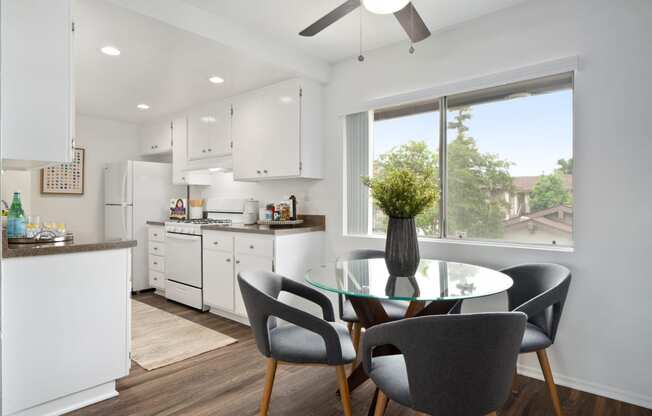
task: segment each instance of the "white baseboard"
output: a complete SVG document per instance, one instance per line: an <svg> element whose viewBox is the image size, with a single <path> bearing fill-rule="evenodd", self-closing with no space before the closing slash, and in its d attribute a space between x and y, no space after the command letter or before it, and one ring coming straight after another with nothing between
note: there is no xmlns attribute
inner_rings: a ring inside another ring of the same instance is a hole
<svg viewBox="0 0 652 416"><path fill-rule="evenodd" d="M553 373L555 384L594 394L643 407L645 408L652 409L652 397L650 397L630 392L617 388L575 378L556 373ZM540 380L544 380L540 367L532 367L519 364L517 367L519 374Z"/></svg>
<svg viewBox="0 0 652 416"><path fill-rule="evenodd" d="M247 326L251 326L250 325L248 318L235 314L232 312L224 311L218 308L211 307L209 311L210 313L229 319Z"/></svg>
<svg viewBox="0 0 652 416"><path fill-rule="evenodd" d="M13 413L8 416L58 416L119 395L115 388L115 381L113 381L69 395L26 409Z"/></svg>

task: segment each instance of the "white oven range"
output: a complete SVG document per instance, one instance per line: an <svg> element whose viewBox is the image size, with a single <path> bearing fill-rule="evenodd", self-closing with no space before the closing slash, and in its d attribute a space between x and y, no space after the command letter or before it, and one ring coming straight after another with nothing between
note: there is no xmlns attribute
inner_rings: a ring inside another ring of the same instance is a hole
<svg viewBox="0 0 652 416"><path fill-rule="evenodd" d="M207 310L203 303L202 251L202 226L211 225L229 225L242 222L242 211L244 207L244 200L229 199L208 201L208 218L192 220L176 221L165 221L166 241L165 274L166 281L165 292L166 298L201 310Z"/></svg>

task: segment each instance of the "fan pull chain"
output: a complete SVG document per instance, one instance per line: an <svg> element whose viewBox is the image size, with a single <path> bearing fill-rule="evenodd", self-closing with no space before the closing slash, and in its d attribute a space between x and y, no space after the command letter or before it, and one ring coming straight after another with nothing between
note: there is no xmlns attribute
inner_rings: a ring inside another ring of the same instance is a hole
<svg viewBox="0 0 652 416"><path fill-rule="evenodd" d="M360 7L359 20L359 52L358 61L362 63L365 59L365 58L363 54L363 49L362 36L363 34L362 29L363 31L362 25L363 9L364 8Z"/></svg>
<svg viewBox="0 0 652 416"><path fill-rule="evenodd" d="M410 11L411 11L410 22L411 29L411 33L414 33L414 7L412 7ZM410 38L410 45L409 52L410 54L414 54L415 51L414 44L411 37Z"/></svg>

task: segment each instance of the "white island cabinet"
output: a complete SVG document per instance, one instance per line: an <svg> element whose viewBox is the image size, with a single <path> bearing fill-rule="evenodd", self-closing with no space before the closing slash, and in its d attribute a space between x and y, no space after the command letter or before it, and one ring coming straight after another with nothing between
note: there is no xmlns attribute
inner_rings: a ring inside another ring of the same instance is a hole
<svg viewBox="0 0 652 416"><path fill-rule="evenodd" d="M74 29L71 10L72 0L1 0L0 5L0 52L0 109L3 169L29 169L46 166L55 163L66 163L71 161L74 144L74 124L73 51L72 42Z"/></svg>
<svg viewBox="0 0 652 416"><path fill-rule="evenodd" d="M237 280L238 273L245 271L265 271L274 272L298 281L303 281L306 270L322 263L322 254L324 231L319 231L285 234L263 234L205 230L203 234L203 264L204 304L210 307L211 312L243 323L248 324L247 314ZM319 307L296 297L288 297L287 301L294 306L315 314L321 317Z"/></svg>
<svg viewBox="0 0 652 416"><path fill-rule="evenodd" d="M128 375L130 367L130 298L131 248L134 242L100 243L93 252L88 244L79 252L67 252L65 247L44 248L51 254L41 255L29 254L7 257L14 250L3 248L2 277L2 414L14 416L61 415L73 410L117 395L115 380Z"/></svg>

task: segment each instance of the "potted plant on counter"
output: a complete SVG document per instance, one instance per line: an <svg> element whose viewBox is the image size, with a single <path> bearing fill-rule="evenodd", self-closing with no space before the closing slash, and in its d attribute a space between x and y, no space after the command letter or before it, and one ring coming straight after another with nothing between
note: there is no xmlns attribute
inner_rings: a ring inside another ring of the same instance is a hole
<svg viewBox="0 0 652 416"><path fill-rule="evenodd" d="M388 270L392 276L398 276L409 277L414 275L418 267L420 259L415 217L438 200L439 193L434 168L418 171L404 167L386 167L375 177L362 177L363 183L370 188L372 197L380 209L389 217L385 253L385 259Z"/></svg>

